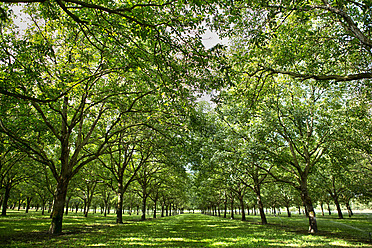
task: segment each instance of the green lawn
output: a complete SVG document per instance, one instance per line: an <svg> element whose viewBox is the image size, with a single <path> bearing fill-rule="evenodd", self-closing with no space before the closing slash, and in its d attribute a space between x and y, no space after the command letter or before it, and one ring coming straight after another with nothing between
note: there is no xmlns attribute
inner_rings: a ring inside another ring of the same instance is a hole
<svg viewBox="0 0 372 248"><path fill-rule="evenodd" d="M32 212L27 215L20 212L10 211L8 216L0 218L0 247L81 247L94 246L103 247L107 246L114 247L140 247L144 246L163 247L372 247L368 234L372 229L372 220L370 215L358 215L350 219L339 220L332 217L318 217L319 233L315 235L309 235L306 231L307 219L298 215L292 218L282 217L268 217L268 221L273 224L265 226L256 224L259 220L257 216L248 216L248 221L245 222L198 214L187 214L138 222L139 216L125 216L125 223L121 225L114 224L116 216L110 215L106 218L96 214L86 218L81 215L71 214L64 217L64 234L57 236L51 236L46 233L51 219L44 217L38 213Z"/></svg>

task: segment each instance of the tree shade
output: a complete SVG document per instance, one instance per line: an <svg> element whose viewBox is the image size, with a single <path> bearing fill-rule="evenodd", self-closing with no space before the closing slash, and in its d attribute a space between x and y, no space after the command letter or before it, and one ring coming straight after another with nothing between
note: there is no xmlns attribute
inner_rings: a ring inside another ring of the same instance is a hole
<svg viewBox="0 0 372 248"><path fill-rule="evenodd" d="M86 217L91 208L100 205L105 214L114 207L118 223L122 223L122 214L142 211L142 220L146 218L150 206L154 217L160 208L163 216L181 212L186 208L198 208L204 212L227 217L227 209L233 219L236 208L244 214L259 211L262 224L267 224L265 209L285 207L290 217L290 207L304 207L309 220L309 233L317 232L315 209L317 202L334 202L341 218L341 205L345 205L351 217L350 201L368 202L371 197L370 187L362 187L371 184L370 133L370 84L371 72L370 3L366 1L289 1L242 1L238 2L198 1L117 2L56 0L52 1L1 1L0 46L0 141L0 184L3 216L10 203L25 198L27 205L40 204L43 210L50 203L52 221L49 232L55 234L62 232L63 215L68 213L69 205L80 209L83 203ZM208 50L204 48L201 36L207 27L232 41L229 47L217 45ZM23 10L29 19L28 27L21 32L15 25L11 7L13 3L24 3ZM194 100L200 92L215 90L214 106ZM14 188L23 193L16 196Z"/></svg>

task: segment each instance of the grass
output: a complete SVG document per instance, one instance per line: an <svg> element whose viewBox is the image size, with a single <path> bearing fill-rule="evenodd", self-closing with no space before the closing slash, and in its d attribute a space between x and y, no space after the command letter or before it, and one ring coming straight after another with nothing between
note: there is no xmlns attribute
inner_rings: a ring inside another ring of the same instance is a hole
<svg viewBox="0 0 372 248"><path fill-rule="evenodd" d="M264 226L256 223L260 221L258 216L247 216L247 222L197 214L186 214L138 222L139 216L124 216L125 224L115 225L115 216L112 214L107 217L103 217L98 214L85 218L80 214L70 214L64 217L63 235L53 236L46 233L51 219L36 212L26 214L15 211L10 211L8 216L0 218L0 247L87 247L91 246L102 247L142 247L146 246L159 247L372 247L367 233L372 231L372 220L370 215L357 215L350 219L341 220L331 217L318 217L318 224L320 231L315 235L310 235L306 233L307 221L305 217L297 216L291 218L283 217L268 217L268 221L273 224Z"/></svg>

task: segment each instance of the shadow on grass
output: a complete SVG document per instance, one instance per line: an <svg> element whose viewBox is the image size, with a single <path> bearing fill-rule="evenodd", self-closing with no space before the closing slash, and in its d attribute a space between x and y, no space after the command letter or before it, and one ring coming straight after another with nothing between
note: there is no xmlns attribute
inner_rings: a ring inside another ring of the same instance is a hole
<svg viewBox="0 0 372 248"><path fill-rule="evenodd" d="M354 216L354 218L344 219L340 219L334 216L323 216L320 218L318 218L318 232L314 234L309 234L307 229L306 229L308 221L306 217L302 216L298 217L281 217L283 218L271 217L270 222L267 226L274 228L278 230L283 230L287 232L302 235L308 235L327 238L339 239L351 242L358 242L366 244L372 244L372 240L371 233L372 235L371 224L372 224L369 217L364 215L362 216ZM248 217L245 222L249 223L252 225L262 225L257 218ZM359 226L366 227L364 230L342 223L343 222L350 223L357 222ZM338 224L335 221L342 221L339 225L344 227L341 229L336 229L334 224ZM242 221L236 218L235 217L234 221Z"/></svg>
<svg viewBox="0 0 372 248"><path fill-rule="evenodd" d="M37 246L46 247L79 247L96 246L103 247L107 246L114 247L142 247L146 246L159 247L294 247L371 247L365 241L348 238L338 233L330 233L321 231L314 235L309 235L306 230L296 227L278 224L260 225L255 222L246 222L196 214L186 214L167 218L153 219L149 221L140 221L133 219L125 219L124 225L113 224L114 218L108 220L103 218L97 218L83 219L70 217L66 219L63 233L57 236L48 234L43 224L45 220L39 220L39 230L31 231L25 227L5 235L0 234L0 246L17 247Z"/></svg>

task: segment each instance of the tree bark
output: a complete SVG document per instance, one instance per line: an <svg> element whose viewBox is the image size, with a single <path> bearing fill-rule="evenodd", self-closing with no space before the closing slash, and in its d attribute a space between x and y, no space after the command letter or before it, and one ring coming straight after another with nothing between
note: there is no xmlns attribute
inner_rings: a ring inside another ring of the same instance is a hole
<svg viewBox="0 0 372 248"><path fill-rule="evenodd" d="M240 196L239 199L241 207L241 213L242 217L241 220L244 221L246 220L245 210L245 206L243 196Z"/></svg>
<svg viewBox="0 0 372 248"><path fill-rule="evenodd" d="M141 220L146 220L146 198L147 198L146 194L143 194L142 207L142 213Z"/></svg>
<svg viewBox="0 0 372 248"><path fill-rule="evenodd" d="M19 212L21 207L22 201L22 200L21 198L18 202L18 210Z"/></svg>
<svg viewBox="0 0 372 248"><path fill-rule="evenodd" d="M304 205L306 209L308 214L309 224L309 228L308 232L311 233L316 233L317 231L317 223L315 213L311 199L308 193L306 182L306 180L303 180L301 183L301 197Z"/></svg>
<svg viewBox="0 0 372 248"><path fill-rule="evenodd" d="M291 217L291 213L289 207L289 205L286 205L287 215L289 217Z"/></svg>
<svg viewBox="0 0 372 248"><path fill-rule="evenodd" d="M331 212L331 211L329 203L327 203L329 215L333 214Z"/></svg>
<svg viewBox="0 0 372 248"><path fill-rule="evenodd" d="M46 214L45 213L46 203L46 201L42 200L42 207L41 205L42 211L42 215Z"/></svg>
<svg viewBox="0 0 372 248"><path fill-rule="evenodd" d="M104 217L106 217L109 209L109 203L110 193L109 193L105 196L104 203Z"/></svg>
<svg viewBox="0 0 372 248"><path fill-rule="evenodd" d="M226 218L227 216L227 200L225 200L224 203L224 216L222 217Z"/></svg>
<svg viewBox="0 0 372 248"><path fill-rule="evenodd" d="M10 193L11 187L8 185L6 185L5 190L4 197L2 205L2 214L0 215L5 216L6 216L7 209L8 203L8 201L10 197Z"/></svg>
<svg viewBox="0 0 372 248"><path fill-rule="evenodd" d="M265 216L264 208L261 195L260 192L260 187L257 185L258 186L254 187L254 192L255 190L257 200L257 204L259 209L261 221L261 224L266 225L267 223L266 214Z"/></svg>
<svg viewBox="0 0 372 248"><path fill-rule="evenodd" d="M157 202L155 199L154 204L154 209L153 218L156 218L156 213L157 209L156 205L157 207Z"/></svg>
<svg viewBox="0 0 372 248"><path fill-rule="evenodd" d="M52 216L51 215L52 221L49 229L49 233L54 234L58 234L62 232L62 224L64 211L64 207L66 198L67 191L69 180L63 178L58 182L55 196L53 209Z"/></svg>
<svg viewBox="0 0 372 248"><path fill-rule="evenodd" d="M116 218L116 222L117 224L121 224L123 223L122 219L123 201L123 190L122 179L119 178L118 189L118 200L117 205Z"/></svg>
<svg viewBox="0 0 372 248"><path fill-rule="evenodd" d="M68 196L70 197L67 197L66 203L65 206L66 204L65 211L65 215L68 215L69 207L69 203L71 199L72 196Z"/></svg>
<svg viewBox="0 0 372 248"><path fill-rule="evenodd" d="M331 194L332 197L336 206L337 211L338 213L338 217L339 219L343 219L343 216L339 201L338 200L338 195L336 194Z"/></svg>
<svg viewBox="0 0 372 248"><path fill-rule="evenodd" d="M346 200L346 209L347 207L349 217L352 217L353 213L348 200L347 202Z"/></svg>
<svg viewBox="0 0 372 248"><path fill-rule="evenodd" d="M33 197L27 197L26 200L26 211L24 212L28 213L29 211L32 198Z"/></svg>

